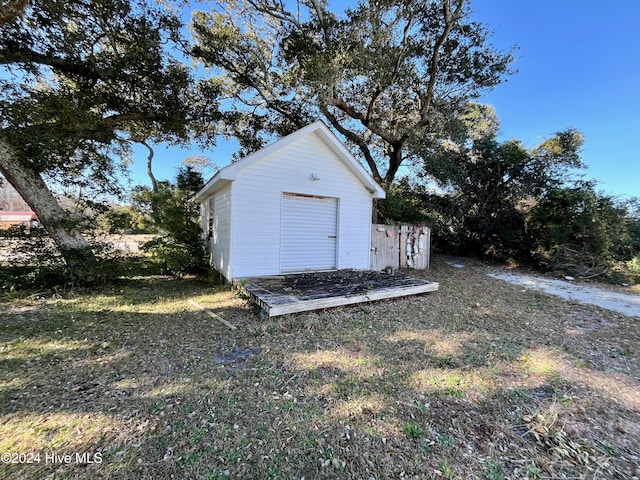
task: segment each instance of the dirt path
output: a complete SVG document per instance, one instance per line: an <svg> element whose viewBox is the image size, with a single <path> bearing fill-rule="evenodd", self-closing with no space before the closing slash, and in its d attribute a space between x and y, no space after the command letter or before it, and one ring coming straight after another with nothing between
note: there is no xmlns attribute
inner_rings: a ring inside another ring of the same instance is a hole
<svg viewBox="0 0 640 480"><path fill-rule="evenodd" d="M640 317L640 295L629 294L614 292L595 287L587 286L564 281L524 275L495 273L488 276L528 288L538 290L567 299L597 306L623 314L627 316L636 316Z"/></svg>

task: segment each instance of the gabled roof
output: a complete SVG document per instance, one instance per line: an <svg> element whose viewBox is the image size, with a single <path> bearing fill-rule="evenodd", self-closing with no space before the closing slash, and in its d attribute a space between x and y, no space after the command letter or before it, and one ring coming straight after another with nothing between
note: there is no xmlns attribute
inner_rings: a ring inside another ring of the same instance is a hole
<svg viewBox="0 0 640 480"><path fill-rule="evenodd" d="M0 211L0 221L5 222L29 222L37 218L36 214L32 211Z"/></svg>
<svg viewBox="0 0 640 480"><path fill-rule="evenodd" d="M194 201L201 201L209 192L214 191L220 183L236 180L237 172L253 164L268 155L286 146L299 139L312 134L317 134L337 156L352 172L372 194L374 198L385 198L385 191L362 166L348 150L345 146L329 129L322 121L317 121L289 135L284 137L262 149L255 152L219 170L195 196Z"/></svg>

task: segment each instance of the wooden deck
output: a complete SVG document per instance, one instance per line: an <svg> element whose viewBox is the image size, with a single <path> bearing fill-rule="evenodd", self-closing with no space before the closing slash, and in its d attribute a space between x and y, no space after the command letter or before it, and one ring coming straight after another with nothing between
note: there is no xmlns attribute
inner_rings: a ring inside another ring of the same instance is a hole
<svg viewBox="0 0 640 480"><path fill-rule="evenodd" d="M336 271L295 274L278 276L249 278L237 284L269 317L385 299L397 298L438 290L438 283L400 275L391 275L383 272L344 270Z"/></svg>

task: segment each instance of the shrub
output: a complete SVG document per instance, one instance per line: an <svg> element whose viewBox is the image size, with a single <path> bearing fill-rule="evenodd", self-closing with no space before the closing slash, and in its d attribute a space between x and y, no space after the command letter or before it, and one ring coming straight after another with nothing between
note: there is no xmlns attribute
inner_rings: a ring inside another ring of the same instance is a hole
<svg viewBox="0 0 640 480"><path fill-rule="evenodd" d="M201 274L205 272L208 268L204 246L201 241L185 242L180 242L173 236L169 234L165 234L144 243L141 247L142 250L150 253L155 260L159 262L160 268L162 272L181 277L189 273Z"/></svg>
<svg viewBox="0 0 640 480"><path fill-rule="evenodd" d="M157 192L148 192L144 195L139 195L139 199L144 199L153 207L156 226L161 235L154 239L142 245L142 250L148 252L159 262L165 272L180 277L188 273L201 274L205 273L209 268L206 256L205 244L199 222L199 206L190 200L193 194L199 190L204 183L200 174L187 167L180 170L174 185L164 181Z"/></svg>

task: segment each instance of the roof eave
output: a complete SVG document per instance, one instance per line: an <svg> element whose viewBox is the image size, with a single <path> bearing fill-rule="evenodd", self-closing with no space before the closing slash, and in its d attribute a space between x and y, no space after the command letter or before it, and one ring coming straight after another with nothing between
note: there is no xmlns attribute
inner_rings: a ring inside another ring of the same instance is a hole
<svg viewBox="0 0 640 480"><path fill-rule="evenodd" d="M194 195L193 201L199 202L213 193L226 184L236 179L236 171L225 171L225 169L221 169L207 182L203 188Z"/></svg>
<svg viewBox="0 0 640 480"><path fill-rule="evenodd" d="M319 120L311 124L229 165L219 170L194 197L194 201L200 201L208 197L210 193L214 192L221 186L223 181L235 181L238 170L248 166L298 139L311 133L320 132L324 139L335 148L334 152L339 154L350 169L356 176L367 190L372 194L373 198L382 199L386 197L385 191L354 157L345 146L326 125L323 121Z"/></svg>

